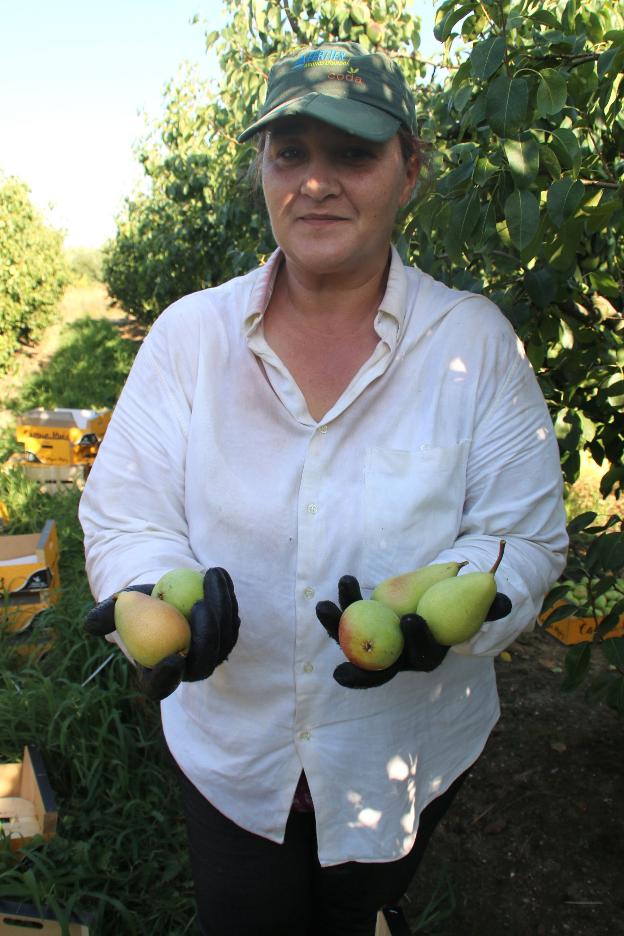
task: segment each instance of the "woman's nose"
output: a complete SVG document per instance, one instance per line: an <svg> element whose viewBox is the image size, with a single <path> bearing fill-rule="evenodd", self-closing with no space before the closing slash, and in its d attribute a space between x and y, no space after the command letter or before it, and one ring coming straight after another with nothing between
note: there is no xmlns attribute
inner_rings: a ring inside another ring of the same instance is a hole
<svg viewBox="0 0 624 936"><path fill-rule="evenodd" d="M330 164L325 160L313 160L307 165L301 185L301 193L316 200L320 200L330 196L339 194L340 188L340 184L335 172Z"/></svg>

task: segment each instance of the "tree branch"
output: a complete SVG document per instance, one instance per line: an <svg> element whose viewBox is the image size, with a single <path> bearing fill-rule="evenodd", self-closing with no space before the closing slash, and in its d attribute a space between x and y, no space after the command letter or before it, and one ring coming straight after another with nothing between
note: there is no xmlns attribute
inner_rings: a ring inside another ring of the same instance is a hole
<svg viewBox="0 0 624 936"><path fill-rule="evenodd" d="M293 32L302 43L304 39L300 30L296 17L294 17L290 9L288 0L282 0L283 9Z"/></svg>
<svg viewBox="0 0 624 936"><path fill-rule="evenodd" d="M619 188L619 184L617 182L613 182L601 180L595 180L580 178L579 180L585 185L591 185L606 188L616 189Z"/></svg>

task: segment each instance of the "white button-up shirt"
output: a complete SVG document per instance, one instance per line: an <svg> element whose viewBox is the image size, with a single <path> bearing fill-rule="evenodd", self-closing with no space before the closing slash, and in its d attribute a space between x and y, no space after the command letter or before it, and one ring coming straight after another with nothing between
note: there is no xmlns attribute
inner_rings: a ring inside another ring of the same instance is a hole
<svg viewBox="0 0 624 936"><path fill-rule="evenodd" d="M531 366L509 323L488 299L448 288L417 269L405 267L393 247L387 289L374 323L380 342L320 424L312 418L299 388L263 336L263 316L282 257L278 250L266 265L220 286L190 295L171 305L154 324L139 351L87 483L80 506L90 584L97 600L129 584L154 582L169 568L223 566L233 577L241 615L239 640L227 660L205 682L183 683L161 706L165 737L182 770L220 811L246 829L280 843L300 771L304 768L315 805L320 864L398 859L413 845L421 810L478 757L500 713L492 658L534 623L543 596L564 568L567 543L558 452L550 418ZM366 598L381 579L434 562L470 560L465 572L490 568L502 536L508 541L496 583L514 602L510 616L485 625L475 638L454 648L432 674L404 672L377 689L351 690L337 685L331 673L345 658L315 617L316 601L337 598L337 580L346 573L357 575Z"/></svg>

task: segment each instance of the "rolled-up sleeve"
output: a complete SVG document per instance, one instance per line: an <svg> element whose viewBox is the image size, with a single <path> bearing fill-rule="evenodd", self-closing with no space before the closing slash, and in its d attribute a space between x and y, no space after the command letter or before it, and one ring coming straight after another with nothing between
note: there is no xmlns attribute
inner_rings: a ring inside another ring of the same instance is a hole
<svg viewBox="0 0 624 936"><path fill-rule="evenodd" d="M511 614L498 621L486 622L475 637L452 648L459 654L493 655L504 649L523 631L533 627L545 595L564 569L568 543L558 448L551 419L535 375L519 342L509 362L507 375L475 429L468 460L466 495L459 537L453 547L440 553L434 561L441 562L459 558L470 561L462 574L490 569L497 557L500 539L506 540L504 556L496 575L497 590L507 594L513 605Z"/></svg>
<svg viewBox="0 0 624 936"><path fill-rule="evenodd" d="M185 511L185 467L188 427L191 408L189 383L192 379L193 363L181 357L186 353L180 344L167 339L175 325L176 313L173 306L169 314L163 314L142 344L116 406L109 426L86 484L79 508L79 518L83 528L87 575L94 596L98 601L127 585L155 581L164 571L180 566L199 569L199 565L189 546L188 527Z"/></svg>

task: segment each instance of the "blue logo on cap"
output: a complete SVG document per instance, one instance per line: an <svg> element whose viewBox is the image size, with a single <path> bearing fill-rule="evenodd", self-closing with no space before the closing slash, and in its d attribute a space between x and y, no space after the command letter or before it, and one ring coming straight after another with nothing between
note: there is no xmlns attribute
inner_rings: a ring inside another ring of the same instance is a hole
<svg viewBox="0 0 624 936"><path fill-rule="evenodd" d="M321 49L302 54L292 65L293 70L298 70L303 68L316 67L344 62L347 63L352 56L347 52L340 50L333 50Z"/></svg>

